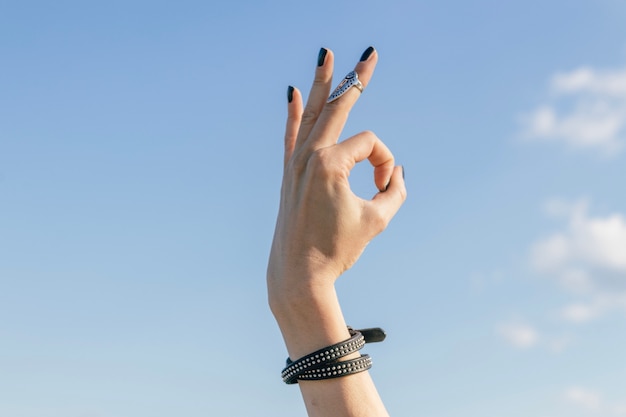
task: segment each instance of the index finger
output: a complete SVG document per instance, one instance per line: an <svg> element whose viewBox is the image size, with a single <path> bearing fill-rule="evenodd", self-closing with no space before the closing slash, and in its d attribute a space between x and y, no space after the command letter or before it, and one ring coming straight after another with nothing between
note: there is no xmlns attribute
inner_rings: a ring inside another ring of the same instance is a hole
<svg viewBox="0 0 626 417"><path fill-rule="evenodd" d="M348 168L352 169L356 163L360 162L367 158L374 168L374 180L377 187L380 191L384 191L389 183L394 166L394 158L392 153L382 141L373 133L369 131L365 131L343 141L336 146L338 153L345 157L349 163Z"/></svg>
<svg viewBox="0 0 626 417"><path fill-rule="evenodd" d="M350 111L358 99L361 93L358 88L350 88L343 95L334 101L325 104L323 109L314 126L307 140L307 145L313 149L317 149L336 144L346 122ZM372 77L379 56L373 47L369 47L363 54L360 61L353 70L359 75L357 76L365 89Z"/></svg>

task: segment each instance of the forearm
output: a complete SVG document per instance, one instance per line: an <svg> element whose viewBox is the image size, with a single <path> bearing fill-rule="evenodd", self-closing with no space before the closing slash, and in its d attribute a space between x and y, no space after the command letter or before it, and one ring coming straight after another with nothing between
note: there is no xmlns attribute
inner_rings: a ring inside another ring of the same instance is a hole
<svg viewBox="0 0 626 417"><path fill-rule="evenodd" d="M333 286L326 288L290 289L288 293L284 291L269 289L270 306L282 332L290 357L294 360L324 347L346 340L350 336ZM300 388L308 413L309 417L375 417L388 416L368 371L343 377L318 381L299 381ZM341 359L345 360L360 356L356 353Z"/></svg>

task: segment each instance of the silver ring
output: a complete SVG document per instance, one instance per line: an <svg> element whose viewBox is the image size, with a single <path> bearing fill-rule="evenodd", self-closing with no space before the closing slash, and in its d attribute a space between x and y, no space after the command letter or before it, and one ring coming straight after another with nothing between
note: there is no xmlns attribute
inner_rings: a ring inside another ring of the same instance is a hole
<svg viewBox="0 0 626 417"><path fill-rule="evenodd" d="M349 72L341 82L328 98L327 103L330 103L336 100L348 91L351 87L355 87L362 93L364 88L363 85L358 78L358 74L354 71Z"/></svg>

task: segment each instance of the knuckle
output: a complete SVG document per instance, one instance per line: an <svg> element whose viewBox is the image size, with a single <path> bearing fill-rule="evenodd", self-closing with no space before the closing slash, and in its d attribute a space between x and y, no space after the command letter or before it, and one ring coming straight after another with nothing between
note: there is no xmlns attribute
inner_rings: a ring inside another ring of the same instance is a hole
<svg viewBox="0 0 626 417"><path fill-rule="evenodd" d="M325 103L325 110L334 112L337 111L346 111L350 108L350 104L346 102L345 97L341 97L329 103Z"/></svg>
<svg viewBox="0 0 626 417"><path fill-rule="evenodd" d="M298 112L289 112L287 116L287 118L288 122L293 123L299 123L302 118L302 113Z"/></svg>
<svg viewBox="0 0 626 417"><path fill-rule="evenodd" d="M385 145L384 144L373 131L369 130L368 130L361 132L359 135L360 140L367 142L373 148L375 147L379 149L385 149Z"/></svg>
<svg viewBox="0 0 626 417"><path fill-rule="evenodd" d="M407 197L407 191L405 187L401 187L399 191L399 192L402 202L406 201Z"/></svg>
<svg viewBox="0 0 626 417"><path fill-rule="evenodd" d="M387 218L379 211L374 211L369 217L368 221L370 226L375 234L378 234L385 230L388 224Z"/></svg>
<svg viewBox="0 0 626 417"><path fill-rule="evenodd" d="M290 169L295 175L300 176L304 171L306 167L307 157L305 153L300 149L295 149L294 149L289 162Z"/></svg>
<svg viewBox="0 0 626 417"><path fill-rule="evenodd" d="M319 116L320 112L316 109L314 109L307 107L302 114L301 119L302 124L305 125L310 125L314 124L317 120Z"/></svg>
<svg viewBox="0 0 626 417"><path fill-rule="evenodd" d="M313 87L319 87L319 88L328 86L329 81L328 77L325 73L317 71L314 77L313 83Z"/></svg>
<svg viewBox="0 0 626 417"><path fill-rule="evenodd" d="M373 141L379 140L379 139L375 133L373 131L369 130L364 130L366 131L361 132L361 135L367 139Z"/></svg>
<svg viewBox="0 0 626 417"><path fill-rule="evenodd" d="M314 176L327 179L332 177L341 172L341 168L334 157L333 159L332 153L326 149L319 149L312 152L308 161L308 167Z"/></svg>

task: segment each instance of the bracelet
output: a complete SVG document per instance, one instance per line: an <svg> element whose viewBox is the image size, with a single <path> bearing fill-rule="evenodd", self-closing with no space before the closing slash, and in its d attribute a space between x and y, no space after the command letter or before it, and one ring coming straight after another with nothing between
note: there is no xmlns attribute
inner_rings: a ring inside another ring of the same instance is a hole
<svg viewBox="0 0 626 417"><path fill-rule="evenodd" d="M319 380L339 377L365 371L371 368L372 364L371 358L367 355L363 355L358 358L340 362L339 359L358 351L367 343L383 341L387 335L381 328L374 328L358 330L347 327L351 337L344 341L318 350L299 359L295 362L287 357L286 366L281 373L283 381L288 384L295 384L299 380Z"/></svg>
<svg viewBox="0 0 626 417"><path fill-rule="evenodd" d="M351 336L349 339L316 351L301 358L294 362L287 358L287 365L281 373L284 382L288 384L293 384L297 382L297 377L302 373L314 366L320 364L324 365L335 362L339 358L346 356L359 350L365 345L365 339L361 333L351 328L348 328Z"/></svg>

